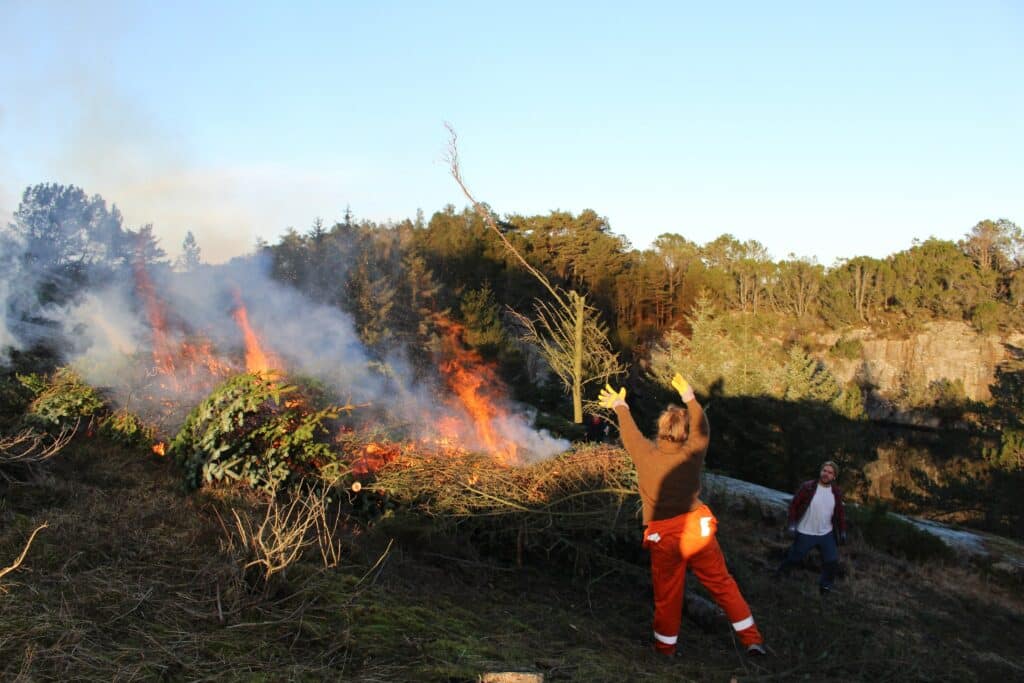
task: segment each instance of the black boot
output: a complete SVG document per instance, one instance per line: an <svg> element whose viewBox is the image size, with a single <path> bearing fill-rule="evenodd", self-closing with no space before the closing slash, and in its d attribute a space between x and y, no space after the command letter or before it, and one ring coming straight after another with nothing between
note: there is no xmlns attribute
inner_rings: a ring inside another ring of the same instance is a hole
<svg viewBox="0 0 1024 683"><path fill-rule="evenodd" d="M819 583L821 595L824 595L833 592L834 581L838 565L838 562L825 562L823 564L821 577Z"/></svg>

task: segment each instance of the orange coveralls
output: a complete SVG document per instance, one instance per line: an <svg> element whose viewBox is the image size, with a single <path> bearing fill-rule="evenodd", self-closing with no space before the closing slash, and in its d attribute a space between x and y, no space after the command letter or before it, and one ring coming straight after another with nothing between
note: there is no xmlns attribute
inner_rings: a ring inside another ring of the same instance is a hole
<svg viewBox="0 0 1024 683"><path fill-rule="evenodd" d="M687 404L690 425L689 436L684 443L664 441L652 442L641 435L625 403L615 407L625 448L637 467L640 494L643 502L645 528L643 544L650 552L654 599L654 634L656 650L667 655L674 654L681 622L686 570L688 566L725 612L744 647L764 642L748 606L726 566L723 554L716 540L717 520L706 505L699 499L700 477L709 438L709 428L702 409L695 400Z"/></svg>

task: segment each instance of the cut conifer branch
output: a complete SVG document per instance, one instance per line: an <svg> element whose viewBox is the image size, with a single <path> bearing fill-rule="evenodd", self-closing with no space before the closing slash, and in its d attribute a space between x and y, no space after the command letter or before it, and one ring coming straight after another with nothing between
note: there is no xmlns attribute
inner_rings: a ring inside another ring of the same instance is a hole
<svg viewBox="0 0 1024 683"><path fill-rule="evenodd" d="M540 271L529 263L508 239L486 207L475 198L468 188L461 172L457 144L457 135L452 125L445 123L449 136L447 159L452 176L488 229L498 237L507 252L515 258L551 295L552 301L535 300L533 318L514 311L514 315L525 330L521 337L522 341L535 346L562 382L573 403L573 420L577 425L583 422L584 387L589 384L603 385L623 370L607 336L607 327L600 322L598 310L587 303L585 294L555 285Z"/></svg>

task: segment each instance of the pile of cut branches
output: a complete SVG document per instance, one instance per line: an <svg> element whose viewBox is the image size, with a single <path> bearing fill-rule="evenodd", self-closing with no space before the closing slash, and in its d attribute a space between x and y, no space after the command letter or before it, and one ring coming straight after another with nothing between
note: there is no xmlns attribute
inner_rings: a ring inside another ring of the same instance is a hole
<svg viewBox="0 0 1024 683"><path fill-rule="evenodd" d="M341 413L353 410L353 405L332 405L312 387L287 384L280 376L245 373L229 378L192 411L170 445L169 453L184 470L188 488L198 488L207 483L237 481L270 494L276 493L282 486L299 481L304 477L338 469L339 455L331 440L334 423Z"/></svg>
<svg viewBox="0 0 1024 683"><path fill-rule="evenodd" d="M476 550L508 558L513 550L516 563L523 563L524 556L542 554L550 558L570 559L579 569L596 559L617 563L624 553L632 555L639 546L641 524L635 470L621 449L602 445L582 445L555 458L522 467L504 467L485 455L438 452L430 454L405 451L382 467L364 489L386 501L392 517L408 513L429 517L440 531L469 538Z"/></svg>

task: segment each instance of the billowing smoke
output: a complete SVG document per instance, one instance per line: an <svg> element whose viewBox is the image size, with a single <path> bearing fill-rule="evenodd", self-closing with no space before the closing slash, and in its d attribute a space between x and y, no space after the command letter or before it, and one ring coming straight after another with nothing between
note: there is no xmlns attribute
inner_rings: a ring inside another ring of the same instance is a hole
<svg viewBox="0 0 1024 683"><path fill-rule="evenodd" d="M64 351L68 358L91 384L98 387L113 387L119 390L117 397L122 404L130 401L130 386L127 381L135 366L146 353L148 329L136 315L133 292L123 283L116 283L99 291L87 293L72 304L48 308L43 314L57 327L71 330L75 341Z"/></svg>
<svg viewBox="0 0 1024 683"><path fill-rule="evenodd" d="M384 377L370 370L370 358L362 344L348 315L336 308L313 302L293 288L269 278L269 265L256 257L235 260L224 266L201 268L186 274L166 273L159 279L158 290L176 316L183 318L188 328L200 332L218 348L240 357L243 343L233 313L240 304L245 306L251 324L272 355L283 360L287 369L319 379L334 389L360 402L374 401L384 393Z"/></svg>
<svg viewBox="0 0 1024 683"><path fill-rule="evenodd" d="M3 327L7 344L3 349L29 347L43 343L60 346L71 340L57 342L54 338L72 331L53 327L47 320L46 310L64 304L85 289L109 280L123 261L128 247L138 234L122 228L120 212L114 207L110 209L99 195L89 197L79 187L51 184L42 184L27 188L12 221L0 231L0 288L4 293Z"/></svg>
<svg viewBox="0 0 1024 683"><path fill-rule="evenodd" d="M22 279L21 266L25 250L23 243L9 225L7 230L0 231L0 302L4 303L0 311L0 367L4 367L9 360L10 351L21 349L23 345L14 329L12 318L17 315L17 287L36 288L37 284L34 279L25 278L25 283L18 283Z"/></svg>
<svg viewBox="0 0 1024 683"><path fill-rule="evenodd" d="M6 315L0 315L0 365L3 365L7 360L9 349L17 348L18 344L17 340L8 328ZM10 283L4 276L0 276L0 301L4 301L5 307L10 295Z"/></svg>
<svg viewBox="0 0 1024 683"><path fill-rule="evenodd" d="M151 401L201 401L211 382L187 382L199 372L207 372L210 380L246 369L244 340L233 313L242 305L268 354L281 361L282 369L318 379L355 403L376 403L385 393L383 376L371 372L368 357L347 316L339 310L311 302L295 290L270 279L258 259L237 259L227 266L203 267L188 273L176 273L164 267L124 270L120 279L64 305L47 307L41 314L54 328L73 331L63 349L66 361L74 366L90 384L108 390L120 402L127 403L144 397ZM161 370L178 377L173 384L156 376Z"/></svg>
<svg viewBox="0 0 1024 683"><path fill-rule="evenodd" d="M31 258L7 250L7 262L20 264L16 277L0 279L0 291L15 328L0 326L0 343L12 346L36 343L44 339L58 348L64 362L74 366L90 384L104 389L119 404L135 410L144 405L182 404L173 420L178 420L227 375L245 370L246 344L237 313L244 307L246 319L266 355L292 376L314 377L344 399L418 437L438 433L439 425L458 424L457 442L469 448L485 448L490 445L472 426L474 417L463 409L441 377L424 380L400 348L381 362L363 346L350 316L336 307L314 302L294 288L270 278L270 264L258 256L239 258L221 266L201 266L188 272L174 272L165 265L134 263L112 243L108 250L117 258L95 258L107 266L90 275L75 268L32 269L31 263L68 264L67 254ZM504 440L514 443L518 460L546 457L567 449L568 443L532 429L528 410L498 397L498 411L485 419ZM87 286L71 295L42 303L28 295L57 275L77 278ZM174 421L161 425L168 431L176 428ZM167 381L161 374L174 375L174 382ZM92 254L93 245L78 250ZM98 221L110 216L97 211ZM36 242L36 252L48 246Z"/></svg>

